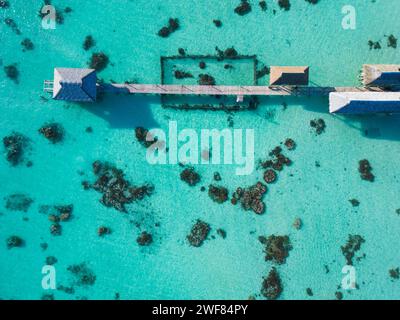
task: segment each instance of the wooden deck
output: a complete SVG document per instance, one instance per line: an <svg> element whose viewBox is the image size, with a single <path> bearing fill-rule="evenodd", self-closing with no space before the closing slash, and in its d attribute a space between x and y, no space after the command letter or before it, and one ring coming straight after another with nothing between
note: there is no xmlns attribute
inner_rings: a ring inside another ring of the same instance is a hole
<svg viewBox="0 0 400 320"><path fill-rule="evenodd" d="M101 84L97 87L100 92L113 93L142 94L167 95L216 95L239 96L326 96L333 92L379 92L384 91L380 88L368 87L305 87L279 86L218 86L196 85L168 85L146 84Z"/></svg>

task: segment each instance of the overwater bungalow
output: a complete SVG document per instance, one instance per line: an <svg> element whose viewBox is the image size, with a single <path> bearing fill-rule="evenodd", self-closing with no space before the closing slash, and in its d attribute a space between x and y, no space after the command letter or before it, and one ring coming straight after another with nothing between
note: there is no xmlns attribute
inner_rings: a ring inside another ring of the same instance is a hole
<svg viewBox="0 0 400 320"><path fill-rule="evenodd" d="M305 66L271 66L270 71L270 86L281 86L285 85L290 86L307 86L309 83L309 67Z"/></svg>
<svg viewBox="0 0 400 320"><path fill-rule="evenodd" d="M54 77L53 81L45 81L45 91L52 92L53 99L60 100L78 102L95 102L97 95L97 80L96 71L93 69L69 68L54 68Z"/></svg>
<svg viewBox="0 0 400 320"><path fill-rule="evenodd" d="M331 113L350 114L373 113L400 113L400 92L331 92L329 96L329 109Z"/></svg>
<svg viewBox="0 0 400 320"><path fill-rule="evenodd" d="M363 67L361 76L362 80L364 86L400 86L400 65L390 64L364 64Z"/></svg>

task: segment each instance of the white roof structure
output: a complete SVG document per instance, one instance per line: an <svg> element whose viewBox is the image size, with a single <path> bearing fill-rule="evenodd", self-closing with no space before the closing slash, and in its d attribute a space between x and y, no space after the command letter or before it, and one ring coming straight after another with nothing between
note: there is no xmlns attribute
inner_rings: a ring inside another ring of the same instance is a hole
<svg viewBox="0 0 400 320"><path fill-rule="evenodd" d="M57 100L61 100L83 102L94 102L96 99L97 91L96 84L97 80L96 73L94 69L66 68L54 68L53 98Z"/></svg>
<svg viewBox="0 0 400 320"><path fill-rule="evenodd" d="M330 113L358 114L365 113L400 113L400 92L332 92L329 96L329 107Z"/></svg>

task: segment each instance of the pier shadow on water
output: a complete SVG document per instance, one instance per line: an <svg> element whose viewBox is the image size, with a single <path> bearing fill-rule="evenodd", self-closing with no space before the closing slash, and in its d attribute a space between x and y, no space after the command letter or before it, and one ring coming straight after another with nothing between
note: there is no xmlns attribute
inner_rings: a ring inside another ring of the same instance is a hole
<svg viewBox="0 0 400 320"><path fill-rule="evenodd" d="M86 103L83 108L108 122L111 128L118 129L134 129L139 126L147 128L154 128L159 126L155 120L150 106L160 104L160 98L156 96L144 96L120 94L104 94L96 103L88 105Z"/></svg>
<svg viewBox="0 0 400 320"><path fill-rule="evenodd" d="M349 115L345 116L339 115L335 116L338 120L343 121L347 125L355 130L358 130L362 136L371 139L400 141L400 114L367 114L365 115Z"/></svg>
<svg viewBox="0 0 400 320"><path fill-rule="evenodd" d="M372 139L400 141L400 114L382 114L378 113L372 114L350 115L342 115L338 114L332 115L329 112L329 97L314 97L312 98L305 98L306 100L302 102L302 105L305 110L320 113L323 118L323 114L334 117L337 121L341 121L346 124L350 128L359 131L360 136ZM288 101L291 99L298 99L292 96Z"/></svg>
<svg viewBox="0 0 400 320"><path fill-rule="evenodd" d="M287 109L294 105L301 105L304 110L320 114L322 118L329 116L334 117L338 121L345 123L350 129L359 131L361 137L365 137L370 139L387 140L400 141L400 114L385 114L381 113L354 115L343 115L337 114L333 115L329 113L329 97L275 97L273 98L269 98L269 101L277 104L279 103L283 103L287 104Z"/></svg>

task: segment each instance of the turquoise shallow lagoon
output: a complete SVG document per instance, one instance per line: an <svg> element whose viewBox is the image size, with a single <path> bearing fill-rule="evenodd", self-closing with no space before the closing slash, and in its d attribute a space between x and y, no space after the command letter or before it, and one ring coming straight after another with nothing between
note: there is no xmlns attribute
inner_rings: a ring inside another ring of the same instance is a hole
<svg viewBox="0 0 400 320"><path fill-rule="evenodd" d="M162 108L159 97L107 96L96 104L86 106L43 99L43 80L51 79L54 67L86 67L92 53L102 51L110 57L110 65L97 76L107 82L133 80L143 83L160 83L160 56L177 55L179 47L191 54L214 54L216 46L223 49L233 46L242 55L256 55L262 65L310 65L312 83L319 85L358 85L358 73L363 63L399 63L400 49L387 48L385 35L400 36L400 4L398 0L320 0L316 6L302 0L292 0L290 11L281 10L275 1L267 0L268 8L264 13L255 0L251 0L253 11L242 17L233 12L239 0L145 0L51 1L60 10L71 6L72 12L63 14L65 21L54 30L43 30L38 14L43 2L38 0L9 0L10 8L0 10L0 68L16 63L20 74L18 85L0 71L0 138L17 131L29 138L31 147L26 157L34 166L10 166L3 154L0 160L0 299L40 299L43 294L53 294L56 299L114 299L118 292L120 299L246 299L252 295L259 299L262 280L275 265L279 273L284 288L280 299L335 299L335 292L341 291L345 299L398 299L400 292L400 281L389 277L389 270L400 266L399 241L400 215L395 212L400 206L400 117L382 115L343 117L329 115L327 98L264 98L256 110L233 113L197 111L180 111ZM154 166L147 164L144 148L135 139L134 130L137 126L168 129L169 120L176 120L179 128L222 129L228 126L230 116L233 120L233 128L255 129L255 159L266 159L270 150L287 138L295 139L297 149L286 153L294 163L284 169L265 197L266 213L260 216L227 202L221 205L215 203L199 188L213 183L213 173L218 171L231 194L239 186L249 186L262 179L263 172L257 169L250 176L235 176L235 166L195 166L203 179L197 187L190 187L179 179L182 168L177 165ZM95 160L108 161L123 169L128 180L136 184L152 182L156 188L152 196L129 206L126 214L104 207L99 201L101 194L93 190L84 190L80 182L93 179L91 166ZM75 286L72 295L60 290L48 291L41 289L42 269L47 256L56 256L57 285L70 286L74 277L66 268L83 262L96 276L95 284L87 286ZM346 262L341 250L349 234L362 236L365 240L354 260L358 288L353 290L338 289L344 276L341 271ZM266 260L258 236L289 235L293 247L285 264L278 266ZM47 216L39 211L41 205L74 204L73 219L64 223L61 236L51 236ZM212 68L221 84L234 84L251 81L253 70L244 64L233 74L216 65ZM185 239L196 219L207 221L213 230L201 248L191 247ZM37 132L47 122L61 123L65 130L65 138L60 144L51 144ZM6 209L6 197L16 193L27 195L34 200L26 213ZM342 30L342 7L349 4L356 8L358 27L354 30ZM361 180L357 165L360 159L369 159L376 179L373 183ZM171 17L180 19L180 29L166 39L157 36L158 31ZM155 240L151 246L141 248L135 240L142 231L149 231ZM7 249L6 238L16 234L25 240L25 247ZM321 118L326 122L326 132L317 136L310 126L310 120ZM87 35L92 35L97 43L90 51L83 51L82 44ZM31 38L35 50L22 52L21 40ZM4 21L7 17L13 19L22 33L18 36ZM109 226L113 233L102 238L97 235L97 227ZM369 50L368 40L381 41L381 50ZM300 231L291 225L298 216L304 222ZM224 240L215 232L219 228L225 229L227 235ZM222 28L214 27L213 19L221 19ZM354 208L349 201L354 198L361 203ZM307 295L306 288L312 288L313 298ZM93 128L93 134L84 131L89 126Z"/></svg>

